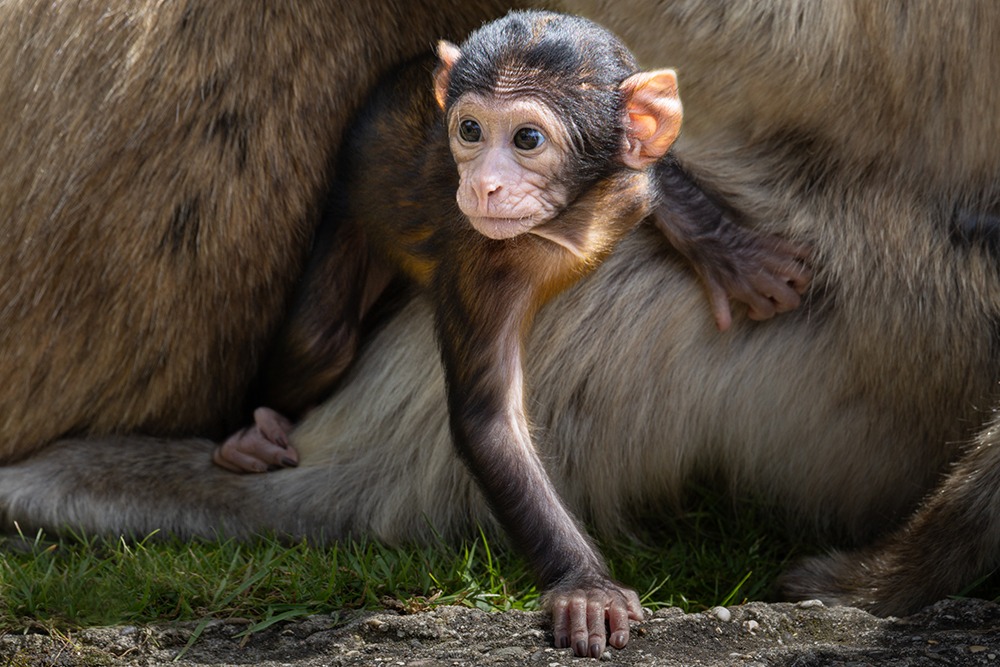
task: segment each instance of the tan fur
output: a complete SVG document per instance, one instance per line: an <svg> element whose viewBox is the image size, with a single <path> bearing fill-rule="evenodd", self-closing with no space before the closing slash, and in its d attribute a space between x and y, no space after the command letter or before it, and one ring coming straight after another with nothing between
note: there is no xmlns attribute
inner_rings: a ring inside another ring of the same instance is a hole
<svg viewBox="0 0 1000 667"><path fill-rule="evenodd" d="M649 67L676 66L685 99L687 121L679 150L690 170L760 227L814 244L814 287L802 309L761 324L738 317L730 332L716 333L699 285L653 229L638 229L595 273L539 313L528 350L527 398L542 457L569 506L607 531L617 529L636 503L670 501L695 472L716 472L740 493L762 496L793 515L846 537L866 538L905 516L985 420L1000 367L995 323L1000 313L997 260L983 244L952 240L955 210L987 211L999 201L1000 129L1000 11L988 1L940 5L855 0L718 3L701 0L586 2L566 1L622 34ZM486 516L484 504L449 446L442 380L427 307L418 299L369 344L344 388L294 433L302 467L258 478L186 474L183 461L204 455L206 444L177 445L148 471L142 454L156 443L136 442L112 455L101 443L65 443L22 465L0 469L0 507L11 518L57 527L67 522L93 530L146 532L164 524L187 535L221 526L236 534L268 527L331 537L354 531L392 541L429 538L432 526L448 535L463 534Z"/></svg>
<svg viewBox="0 0 1000 667"><path fill-rule="evenodd" d="M0 461L22 458L62 434L132 432L220 435L238 419L242 398L301 267L343 128L377 76L392 64L421 52L441 36L456 37L502 11L500 2L351 3L315 0L248 6L238 2L47 2L28 0L0 5L0 210L4 237L0 249Z"/></svg>

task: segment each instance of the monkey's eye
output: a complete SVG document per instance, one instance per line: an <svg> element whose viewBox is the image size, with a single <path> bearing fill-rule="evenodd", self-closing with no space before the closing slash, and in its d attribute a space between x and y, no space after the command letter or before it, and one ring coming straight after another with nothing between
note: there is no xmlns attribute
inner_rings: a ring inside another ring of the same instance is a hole
<svg viewBox="0 0 1000 667"><path fill-rule="evenodd" d="M545 142L545 137L540 131L534 128L525 127L517 130L514 136L513 142L516 148L527 151L534 149L541 145Z"/></svg>
<svg viewBox="0 0 1000 667"><path fill-rule="evenodd" d="M473 120L464 120L460 122L459 129L459 135L462 140L471 143L475 143L481 140L482 133L481 128L477 122Z"/></svg>

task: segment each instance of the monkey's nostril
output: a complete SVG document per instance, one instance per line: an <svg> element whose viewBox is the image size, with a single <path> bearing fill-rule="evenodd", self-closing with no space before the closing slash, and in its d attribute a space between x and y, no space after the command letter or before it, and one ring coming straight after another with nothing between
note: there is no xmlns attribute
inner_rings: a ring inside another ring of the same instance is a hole
<svg viewBox="0 0 1000 667"><path fill-rule="evenodd" d="M481 206L486 206L493 200L502 189L502 186L491 181L481 181L475 190Z"/></svg>

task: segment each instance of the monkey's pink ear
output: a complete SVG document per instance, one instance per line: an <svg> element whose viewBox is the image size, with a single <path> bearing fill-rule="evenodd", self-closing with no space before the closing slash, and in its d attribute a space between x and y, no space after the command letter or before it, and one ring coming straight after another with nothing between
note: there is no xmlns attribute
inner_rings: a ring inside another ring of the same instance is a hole
<svg viewBox="0 0 1000 667"><path fill-rule="evenodd" d="M452 43L445 40L439 40L437 47L437 52L439 61L434 73L434 90L435 98L441 109L444 110L445 106L451 70L454 65L462 55L459 47Z"/></svg>
<svg viewBox="0 0 1000 667"><path fill-rule="evenodd" d="M683 114L675 71L668 69L635 73L623 81L620 87L624 97L627 117L626 145L621 160L625 165L635 169L643 169L665 155L679 134Z"/></svg>

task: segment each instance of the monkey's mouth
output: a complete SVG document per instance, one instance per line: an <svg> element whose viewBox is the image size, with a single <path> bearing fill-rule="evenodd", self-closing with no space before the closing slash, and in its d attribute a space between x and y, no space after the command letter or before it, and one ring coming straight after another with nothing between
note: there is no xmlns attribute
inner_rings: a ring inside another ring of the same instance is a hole
<svg viewBox="0 0 1000 667"><path fill-rule="evenodd" d="M530 217L504 217L470 216L469 221L475 230L489 238L498 240L512 238L529 231L536 225L536 221Z"/></svg>

